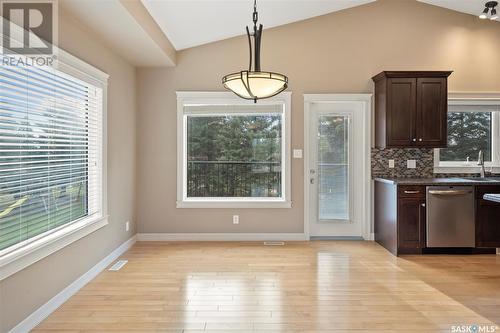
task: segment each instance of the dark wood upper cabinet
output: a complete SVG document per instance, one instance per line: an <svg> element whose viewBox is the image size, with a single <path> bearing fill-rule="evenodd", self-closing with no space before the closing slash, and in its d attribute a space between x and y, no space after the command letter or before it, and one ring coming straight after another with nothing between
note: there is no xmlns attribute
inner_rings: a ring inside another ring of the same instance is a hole
<svg viewBox="0 0 500 333"><path fill-rule="evenodd" d="M449 71L410 72L406 71L391 72L385 71L372 78L375 83L375 102L376 146L381 148L402 147L432 147L437 148L446 147L447 141L447 78L453 72Z"/></svg>
<svg viewBox="0 0 500 333"><path fill-rule="evenodd" d="M407 146L411 145L416 121L416 106L415 102L416 98L416 79L410 78L393 78L388 80L388 98L387 98L389 106L387 109L387 135L388 145L393 146Z"/></svg>
<svg viewBox="0 0 500 333"><path fill-rule="evenodd" d="M418 78L417 81L416 134L419 146L434 147L445 147L447 143L447 78Z"/></svg>

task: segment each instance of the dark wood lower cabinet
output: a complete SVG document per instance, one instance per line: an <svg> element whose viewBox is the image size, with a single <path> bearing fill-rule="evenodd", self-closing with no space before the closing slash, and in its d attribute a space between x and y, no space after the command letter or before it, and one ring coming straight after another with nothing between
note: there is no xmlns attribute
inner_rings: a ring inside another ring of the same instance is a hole
<svg viewBox="0 0 500 333"><path fill-rule="evenodd" d="M398 253L420 253L422 248L425 247L425 221L426 217L425 204L425 198L402 198L398 198Z"/></svg>
<svg viewBox="0 0 500 333"><path fill-rule="evenodd" d="M484 193L500 193L500 186L491 185L479 186L475 187L476 199L476 248L426 248L426 186L414 185L397 185L380 181L375 181L375 217L375 240L395 255L406 254L439 253L494 253L496 248L500 248L500 203L491 202L483 199Z"/></svg>
<svg viewBox="0 0 500 333"><path fill-rule="evenodd" d="M425 246L425 221L426 217L425 204L425 186L399 186L392 184L377 181L375 184L375 240L395 255L402 254L420 254Z"/></svg>
<svg viewBox="0 0 500 333"><path fill-rule="evenodd" d="M476 189L476 247L493 247L500 248L500 204L482 199L485 193L500 193L500 186L478 186Z"/></svg>

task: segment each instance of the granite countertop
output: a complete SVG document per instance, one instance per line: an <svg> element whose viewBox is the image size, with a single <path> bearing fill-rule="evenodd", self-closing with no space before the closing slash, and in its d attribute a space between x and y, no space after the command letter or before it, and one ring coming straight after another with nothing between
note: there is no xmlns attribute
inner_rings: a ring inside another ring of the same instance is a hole
<svg viewBox="0 0 500 333"><path fill-rule="evenodd" d="M485 194L483 197L484 200L486 200L500 203L500 194Z"/></svg>
<svg viewBox="0 0 500 333"><path fill-rule="evenodd" d="M376 178L373 180L377 181L395 185L453 185L457 186L462 185L500 185L500 177L488 177L483 179L481 178Z"/></svg>

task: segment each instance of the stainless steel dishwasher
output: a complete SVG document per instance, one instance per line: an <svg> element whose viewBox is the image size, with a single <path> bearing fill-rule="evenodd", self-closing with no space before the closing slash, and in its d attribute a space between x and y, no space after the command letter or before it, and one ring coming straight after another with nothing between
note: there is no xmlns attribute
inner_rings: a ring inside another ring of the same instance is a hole
<svg viewBox="0 0 500 333"><path fill-rule="evenodd" d="M427 189L426 199L427 207L427 247L475 247L475 225L474 186L429 186Z"/></svg>

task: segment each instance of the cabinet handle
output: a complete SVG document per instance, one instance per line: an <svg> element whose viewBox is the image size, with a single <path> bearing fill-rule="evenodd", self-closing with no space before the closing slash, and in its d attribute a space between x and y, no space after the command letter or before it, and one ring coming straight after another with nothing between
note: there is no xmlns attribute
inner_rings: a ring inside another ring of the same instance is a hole
<svg viewBox="0 0 500 333"><path fill-rule="evenodd" d="M407 194L417 194L421 192L419 191L411 191L405 190L404 193Z"/></svg>
<svg viewBox="0 0 500 333"><path fill-rule="evenodd" d="M472 193L472 191L466 190L431 190L427 193L434 195L442 195L446 196L459 195L463 195L467 194Z"/></svg>
<svg viewBox="0 0 500 333"><path fill-rule="evenodd" d="M411 141L416 142L416 138L412 138L414 139Z"/></svg>
<svg viewBox="0 0 500 333"><path fill-rule="evenodd" d="M422 207L426 207L426 204L424 203L421 204Z"/></svg>
<svg viewBox="0 0 500 333"><path fill-rule="evenodd" d="M424 140L421 138L418 140L421 142Z"/></svg>

